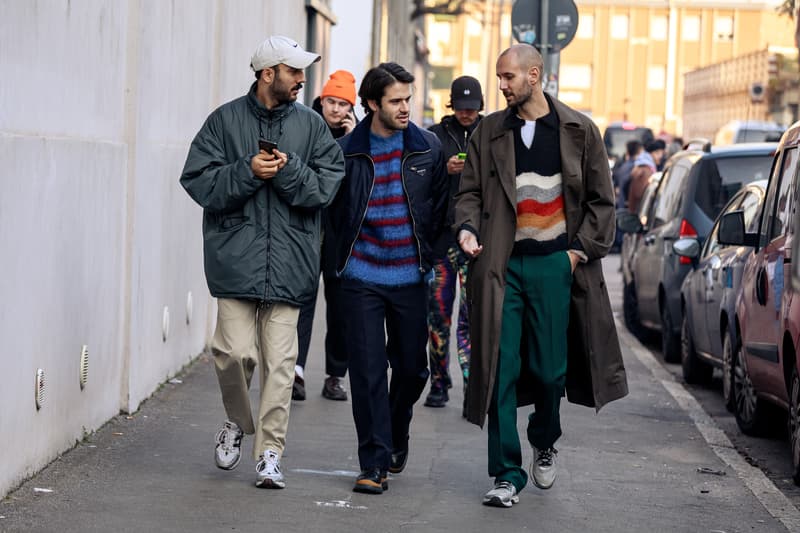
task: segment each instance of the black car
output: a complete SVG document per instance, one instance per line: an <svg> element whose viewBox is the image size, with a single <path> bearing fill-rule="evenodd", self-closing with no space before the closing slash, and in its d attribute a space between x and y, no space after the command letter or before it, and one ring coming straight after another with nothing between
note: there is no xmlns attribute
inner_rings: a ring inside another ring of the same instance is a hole
<svg viewBox="0 0 800 533"><path fill-rule="evenodd" d="M692 269L692 259L676 255L672 246L676 240L686 237L696 239L702 245L712 229L714 220L725 205L742 186L756 180L767 179L777 143L759 143L714 147L706 144L700 148L691 148L673 155L667 163L643 225L638 214L619 212L617 219L619 228L626 233L642 234L631 254L628 268L623 268L623 305L627 321L634 324L633 333L642 326L661 332L663 357L670 362L678 362L680 358L680 329L682 321L681 286L685 277Z"/></svg>
<svg viewBox="0 0 800 533"><path fill-rule="evenodd" d="M702 249L696 239L685 238L677 240L673 245L676 254L693 259L693 269L686 277L681 288L683 317L681 332L681 360L684 379L689 383L706 383L710 381L714 367L723 368L723 395L727 406L733 407L732 382L733 354L738 341L735 324L736 300L741 283L744 264L752 251L752 247L723 245L718 240L719 220L724 214L735 211L742 211L748 233L757 231L761 206L764 200L767 180L760 180L743 187L722 210Z"/></svg>

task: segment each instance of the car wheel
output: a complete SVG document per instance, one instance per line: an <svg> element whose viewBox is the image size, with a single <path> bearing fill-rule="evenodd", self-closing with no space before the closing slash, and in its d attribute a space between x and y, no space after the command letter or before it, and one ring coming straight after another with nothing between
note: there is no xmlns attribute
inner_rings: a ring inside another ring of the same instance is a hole
<svg viewBox="0 0 800 533"><path fill-rule="evenodd" d="M735 400L733 392L733 359L736 348L730 331L727 331L723 339L722 370L722 379L723 397L726 407L729 412L733 412L735 407Z"/></svg>
<svg viewBox="0 0 800 533"><path fill-rule="evenodd" d="M788 419L788 427L791 447L793 472L793 480L796 485L800 485L800 377L795 364L793 367L790 388L790 407Z"/></svg>
<svg viewBox="0 0 800 533"><path fill-rule="evenodd" d="M743 349L740 344L733 352L733 380L734 412L737 423L743 433L754 436L764 435L765 429L763 400L759 399L746 367L746 363Z"/></svg>
<svg viewBox="0 0 800 533"><path fill-rule="evenodd" d="M673 320L666 304L661 307L661 328L662 326L661 336L662 354L666 362L677 363L681 361L680 344L680 340L679 336L674 334Z"/></svg>
<svg viewBox="0 0 800 533"><path fill-rule="evenodd" d="M689 320L686 313L684 313L681 329L680 342L680 353L683 377L686 382L690 384L708 384L711 380L713 372L713 367L704 361L700 360L694 348L689 325Z"/></svg>
<svg viewBox="0 0 800 533"><path fill-rule="evenodd" d="M635 284L632 282L625 285L623 291L623 315L625 324L628 330L638 339L644 342L646 335L645 329L642 325L639 318L638 302L636 294Z"/></svg>

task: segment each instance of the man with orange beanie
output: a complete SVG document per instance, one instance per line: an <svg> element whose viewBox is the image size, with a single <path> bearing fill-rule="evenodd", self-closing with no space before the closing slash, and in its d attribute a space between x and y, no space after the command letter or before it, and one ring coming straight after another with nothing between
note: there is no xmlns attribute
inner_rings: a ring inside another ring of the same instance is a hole
<svg viewBox="0 0 800 533"><path fill-rule="evenodd" d="M354 128L357 121L353 112L356 99L355 78L348 70L337 70L331 74L320 95L311 106L322 115L329 127L334 138L337 139L348 133Z"/></svg>
<svg viewBox="0 0 800 533"><path fill-rule="evenodd" d="M342 315L336 308L338 278L323 273L325 293L327 331L325 341L326 377L321 395L329 400L346 401L348 396L343 384L347 368L347 360L341 336L343 329L340 323ZM333 137L337 139L349 133L355 126L357 122L353 109L356 99L355 77L347 70L337 70L331 74L321 93L313 102L312 108L323 117L330 130ZM308 354L310 344L316 300L314 298L301 308L297 329L298 333L299 352L295 370L295 378L292 395L294 400L305 400L305 390L304 369ZM323 241L323 254L326 245ZM323 214L324 225L326 219Z"/></svg>

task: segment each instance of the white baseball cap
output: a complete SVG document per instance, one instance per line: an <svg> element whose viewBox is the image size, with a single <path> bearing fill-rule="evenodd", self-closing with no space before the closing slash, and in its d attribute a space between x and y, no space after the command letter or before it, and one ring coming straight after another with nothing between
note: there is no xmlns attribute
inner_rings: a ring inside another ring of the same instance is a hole
<svg viewBox="0 0 800 533"><path fill-rule="evenodd" d="M319 55L303 50L296 41L284 36L271 36L261 43L256 49L251 59L251 68L256 72L269 67L273 67L282 63L297 69L304 69L321 59Z"/></svg>

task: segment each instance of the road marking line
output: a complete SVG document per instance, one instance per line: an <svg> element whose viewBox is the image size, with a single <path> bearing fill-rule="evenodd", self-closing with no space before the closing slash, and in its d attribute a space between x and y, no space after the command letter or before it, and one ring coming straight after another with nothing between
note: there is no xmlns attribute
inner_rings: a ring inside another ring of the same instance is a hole
<svg viewBox="0 0 800 533"><path fill-rule="evenodd" d="M332 476L347 477L357 477L360 472L341 470L325 471L321 470L307 469L293 469L290 471L297 473Z"/></svg>
<svg viewBox="0 0 800 533"><path fill-rule="evenodd" d="M656 360L655 356L633 337L615 317L618 334L631 349L638 360L642 363L670 394L678 404L690 417L705 440L720 459L737 473L748 488L770 514L779 521L790 531L800 531L800 512L761 470L747 463L735 448L730 440L703 408L692 394L680 383Z"/></svg>

